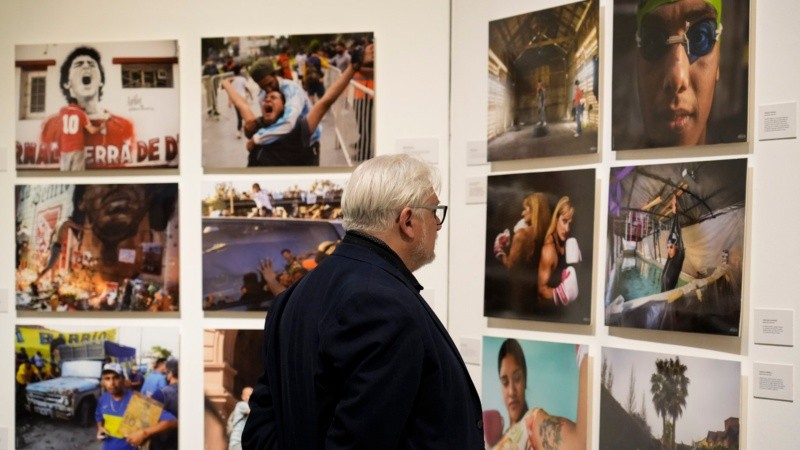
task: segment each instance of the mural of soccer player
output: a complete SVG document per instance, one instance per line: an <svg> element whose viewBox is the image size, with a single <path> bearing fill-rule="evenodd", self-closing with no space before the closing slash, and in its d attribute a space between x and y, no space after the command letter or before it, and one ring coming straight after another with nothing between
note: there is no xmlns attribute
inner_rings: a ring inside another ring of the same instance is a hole
<svg viewBox="0 0 800 450"><path fill-rule="evenodd" d="M132 154L136 148L136 143L133 123L127 119L110 113L100 107L105 81L105 72L102 65L100 53L92 47L81 46L74 49L61 64L59 85L68 105L76 106L73 115L77 118L81 116L78 110L82 110L88 118L89 122L73 121L75 126L71 126L70 120L65 120L64 108L59 113L48 118L43 125L40 140L40 146L46 149L59 148L62 170L86 170L84 159L86 147L102 146L106 152L122 153L124 146ZM65 148L59 147L64 141L65 134L83 133L84 129L89 132L84 134L83 153L72 147ZM77 125L83 122L83 127Z"/></svg>

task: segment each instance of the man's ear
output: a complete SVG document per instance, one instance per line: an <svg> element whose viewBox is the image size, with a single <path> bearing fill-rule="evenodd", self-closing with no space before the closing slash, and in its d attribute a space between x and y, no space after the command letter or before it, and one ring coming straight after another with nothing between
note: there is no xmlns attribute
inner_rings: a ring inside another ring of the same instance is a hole
<svg viewBox="0 0 800 450"><path fill-rule="evenodd" d="M398 222L401 233L404 237L412 238L415 236L414 231L412 218L413 216L413 211L410 207L405 207L400 213L398 218Z"/></svg>

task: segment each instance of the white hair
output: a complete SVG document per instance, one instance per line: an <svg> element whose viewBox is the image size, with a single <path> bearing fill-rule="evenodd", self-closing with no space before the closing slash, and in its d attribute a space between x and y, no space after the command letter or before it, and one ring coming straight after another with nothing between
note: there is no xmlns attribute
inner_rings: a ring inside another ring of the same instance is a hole
<svg viewBox="0 0 800 450"><path fill-rule="evenodd" d="M392 154L378 156L360 164L352 174L344 190L341 203L343 216L343 227L347 230L366 232L381 232L389 230L403 208L407 206L420 205L431 195L439 190L440 184L438 171L430 165L415 157L405 154Z"/></svg>

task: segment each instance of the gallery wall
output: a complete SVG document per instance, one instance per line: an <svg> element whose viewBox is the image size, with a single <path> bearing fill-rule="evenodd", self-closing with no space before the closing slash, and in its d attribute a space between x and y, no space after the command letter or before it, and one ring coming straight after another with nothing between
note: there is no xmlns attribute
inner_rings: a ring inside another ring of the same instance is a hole
<svg viewBox="0 0 800 450"><path fill-rule="evenodd" d="M0 266L0 360L12 362L15 324L41 325L55 330L61 327L155 326L180 330L180 448L201 448L203 423L204 357L204 329L261 329L265 313L202 312L201 224L200 205L203 184L235 180L244 183L334 178L346 177L351 168L205 170L202 165L201 37L362 32L373 32L377 46L378 94L375 101L377 154L396 152L397 140L423 140L434 145L426 155L437 162L443 177L442 199L447 199L449 172L449 4L443 1L377 2L340 1L336 2L155 1L131 2L80 1L69 4L51 1L34 5L14 0L0 5L0 59L4 68L0 73L5 89L0 90L0 189L2 248L8 252ZM34 314L15 311L14 263L10 253L14 245L14 185L19 184L60 183L179 183L181 308L177 313L122 313ZM174 169L84 172L75 177L55 172L16 173L14 166L16 96L14 59L16 44L29 44L136 41L177 40L179 47L180 168ZM440 258L417 274L426 289L423 294L444 321L447 316L448 281L447 262L448 234L441 234L437 247ZM13 376L10 363L4 365L0 394L6 406L0 408L0 448L14 448ZM252 364L261 366L260 358L253 353Z"/></svg>
<svg viewBox="0 0 800 450"><path fill-rule="evenodd" d="M398 152L398 140L421 140L437 144L431 156L437 160L444 179L442 197L451 207L437 246L438 260L419 273L425 294L461 349L479 391L482 379L480 346L484 335L588 345L591 358L589 448L598 447L600 418L599 391L602 346L741 362L742 442L743 448L793 448L800 437L795 425L800 412L797 402L783 402L753 398L753 364L774 363L798 366L800 358L796 348L753 344L753 310L759 308L793 310L796 303L791 282L796 278L800 249L793 200L800 187L796 171L796 139L760 142L755 120L760 105L798 101L797 66L791 57L800 40L793 31L800 6L787 0L751 2L750 77L750 143L723 145L701 150L695 148L619 153L611 152L611 102L601 102L598 153L474 165L467 155L486 146L488 21L561 5L563 1L517 0L506 2L475 0L388 2L280 2L146 1L126 3L91 0L34 3L13 0L2 3L0 18L0 79L5 87L0 94L0 233L6 254L0 268L0 361L12 361L15 324L103 326L111 321L122 326L178 327L181 337L181 444L187 449L201 446L203 390L203 329L259 329L263 323L262 313L206 314L201 307L200 218L197 213L204 181L290 179L296 174L342 175L348 170L308 170L204 171L201 162L200 38L214 36L370 31L376 34L379 94L376 100L377 153ZM735 337L605 327L603 309L606 220L609 168L627 164L651 164L744 156L749 161L741 336ZM33 316L15 312L13 247L14 237L14 185L33 183L112 183L121 178L130 183L179 183L180 208L181 312L163 315L46 314ZM180 47L180 169L163 171L105 172L67 176L60 174L18 174L14 168L15 113L14 44L132 41L176 38ZM474 197L487 175L559 169L592 169L596 170L592 291L593 308L591 325L573 325L483 317L486 205ZM610 98L612 1L600 2L600 98ZM0 448L13 448L14 410L10 405L0 408ZM13 399L15 382L8 363L0 387L0 399Z"/></svg>
<svg viewBox="0 0 800 450"><path fill-rule="evenodd" d="M599 153L479 164L470 156L485 150L486 115L473 113L486 108L487 76L486 70L489 21L563 5L561 1L530 1L494 2L478 0L453 1L452 20L452 59L451 172L450 261L451 279L464 279L450 286L449 328L455 340L470 351L483 335L520 339L589 344L592 361L589 448L598 448L600 437L600 382L602 348L609 347L727 360L741 363L741 393L730 392L741 397L741 448L794 448L798 437L794 423L799 413L796 391L792 402L754 398L754 363L775 363L796 367L800 360L796 345L789 347L754 345L753 315L755 308L794 311L797 302L791 280L798 269L797 256L800 244L793 236L796 216L790 198L800 189L795 174L797 139L759 141L757 115L759 106L791 102L795 108L799 92L794 81L799 68L793 59L786 59L784 50L797 45L798 37L789 35L793 25L786 17L798 11L798 6L788 2L750 2L751 13L750 38L749 57L751 82L749 120L750 143L623 152L611 152L611 102L602 100L611 98L613 1L600 2L601 71ZM607 220L610 168L632 165L747 157L748 172L745 227L745 255L740 337L606 327L604 314ZM484 308L484 277L459 277L486 262L485 252L491 251L491 241L485 244L487 205L479 200L487 175L589 168L597 171L594 227L593 320L589 326L484 317L477 312ZM470 365L474 379L483 386L482 376L496 376L497 371ZM628 380L628 372L617 374L617 382ZM797 316L789 320L797 328ZM796 369L791 381L798 382Z"/></svg>

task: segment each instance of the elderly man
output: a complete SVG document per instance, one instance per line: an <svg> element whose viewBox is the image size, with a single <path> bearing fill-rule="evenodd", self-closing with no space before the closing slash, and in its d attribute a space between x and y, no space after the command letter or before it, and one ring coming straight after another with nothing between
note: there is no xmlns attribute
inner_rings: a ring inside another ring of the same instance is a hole
<svg viewBox="0 0 800 450"><path fill-rule="evenodd" d="M453 341L419 292L423 289L412 273L434 259L435 240L445 218L446 206L440 204L436 193L439 183L431 167L408 155L383 155L363 163L352 173L343 196L342 205L346 235L335 251L304 278L276 298L265 325L266 372L262 375L250 400L251 411L243 435L244 449L483 449L482 414L480 400Z"/></svg>
<svg viewBox="0 0 800 450"><path fill-rule="evenodd" d="M637 23L636 42L639 50L636 64L637 70L640 107L648 146L658 147L700 145L709 142L707 124L712 106L716 84L719 78L720 51L718 42L722 29L721 20L722 0L640 0L637 9Z"/></svg>

